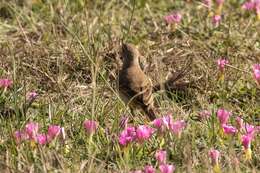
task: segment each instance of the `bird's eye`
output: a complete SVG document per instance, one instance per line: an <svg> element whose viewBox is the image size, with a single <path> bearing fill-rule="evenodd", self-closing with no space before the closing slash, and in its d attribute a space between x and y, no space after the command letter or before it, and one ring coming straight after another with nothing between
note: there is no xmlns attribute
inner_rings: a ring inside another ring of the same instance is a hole
<svg viewBox="0 0 260 173"><path fill-rule="evenodd" d="M143 62L142 61L138 64L140 64L140 67L143 71L145 67L145 66Z"/></svg>

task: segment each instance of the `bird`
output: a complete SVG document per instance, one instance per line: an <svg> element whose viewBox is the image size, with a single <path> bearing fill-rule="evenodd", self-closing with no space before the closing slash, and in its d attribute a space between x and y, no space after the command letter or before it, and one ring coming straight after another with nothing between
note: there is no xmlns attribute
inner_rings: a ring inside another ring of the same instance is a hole
<svg viewBox="0 0 260 173"><path fill-rule="evenodd" d="M173 74L169 75L168 79L166 80L162 83L161 84L159 83L153 85L153 91L154 93L162 90L167 91L165 92L170 93L176 91L184 91L188 88L186 87L195 87L194 84L195 81L183 82L176 82L178 81L186 76L191 70L191 68L192 60L189 60L189 62L186 66L185 68L184 68L180 71Z"/></svg>
<svg viewBox="0 0 260 173"><path fill-rule="evenodd" d="M130 107L131 111L138 109L145 113L152 122L156 118L156 113L154 105L153 92L153 85L151 80L143 71L140 66L139 60L141 56L139 51L136 46L130 43L122 43L121 55L123 59L122 67L119 72L118 81L119 96L124 102L124 103Z"/></svg>

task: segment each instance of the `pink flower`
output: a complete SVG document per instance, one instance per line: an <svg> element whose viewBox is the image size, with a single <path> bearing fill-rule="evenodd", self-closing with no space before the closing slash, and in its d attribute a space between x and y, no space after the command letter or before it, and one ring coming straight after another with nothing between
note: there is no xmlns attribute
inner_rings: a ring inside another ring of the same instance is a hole
<svg viewBox="0 0 260 173"><path fill-rule="evenodd" d="M159 129L163 126L163 122L162 118L158 118L154 120L153 121L153 125L158 129Z"/></svg>
<svg viewBox="0 0 260 173"><path fill-rule="evenodd" d="M223 128L225 134L228 134L233 135L237 133L237 129L234 127L230 125L224 124L222 124L222 128Z"/></svg>
<svg viewBox="0 0 260 173"><path fill-rule="evenodd" d="M260 0L253 0L254 1L254 5L257 15L260 9Z"/></svg>
<svg viewBox="0 0 260 173"><path fill-rule="evenodd" d="M221 16L219 15L215 15L212 17L212 21L213 25L217 27L217 25L218 27L221 21Z"/></svg>
<svg viewBox="0 0 260 173"><path fill-rule="evenodd" d="M178 121L177 121L173 123L172 123L170 128L174 134L179 135L180 135L180 134L182 131L186 126L186 122L184 120L180 120Z"/></svg>
<svg viewBox="0 0 260 173"><path fill-rule="evenodd" d="M218 160L220 156L220 152L218 150L212 149L209 151L209 156L211 159L213 165L214 165L218 164Z"/></svg>
<svg viewBox="0 0 260 173"><path fill-rule="evenodd" d="M11 86L13 82L11 81L13 80L7 79L0 79L0 88L7 88Z"/></svg>
<svg viewBox="0 0 260 173"><path fill-rule="evenodd" d="M46 142L50 141L48 139L48 135L44 134L37 134L36 139L37 143L41 144L39 145L44 145L48 143Z"/></svg>
<svg viewBox="0 0 260 173"><path fill-rule="evenodd" d="M173 173L175 169L174 165L163 164L159 166L160 172L163 173Z"/></svg>
<svg viewBox="0 0 260 173"><path fill-rule="evenodd" d="M243 145L245 149L249 149L250 147L251 142L252 140L252 136L248 135L243 135L242 138L242 145Z"/></svg>
<svg viewBox="0 0 260 173"><path fill-rule="evenodd" d="M260 84L260 64L254 64L253 67L253 75L258 84Z"/></svg>
<svg viewBox="0 0 260 173"><path fill-rule="evenodd" d="M247 2L246 2L242 5L242 9L247 10L249 11L254 10L255 6L254 2L252 0Z"/></svg>
<svg viewBox="0 0 260 173"><path fill-rule="evenodd" d="M260 126L256 126L255 129L257 133L260 133Z"/></svg>
<svg viewBox="0 0 260 173"><path fill-rule="evenodd" d="M228 111L224 109L218 109L217 114L217 116L220 122L220 124L226 124L228 121L230 115L231 117L231 112Z"/></svg>
<svg viewBox="0 0 260 173"><path fill-rule="evenodd" d="M251 160L252 158L252 151L250 147L252 139L253 139L253 136L251 135L243 135L241 139L242 140L242 144L244 148L245 154L245 159L247 160Z"/></svg>
<svg viewBox="0 0 260 173"><path fill-rule="evenodd" d="M210 8L212 5L212 0L203 0L203 4L204 3L206 7Z"/></svg>
<svg viewBox="0 0 260 173"><path fill-rule="evenodd" d="M240 129L238 130L242 129L243 125L243 119L239 118L241 117L236 117L235 121L236 119L236 125L237 129Z"/></svg>
<svg viewBox="0 0 260 173"><path fill-rule="evenodd" d="M154 169L152 165L147 165L146 167L145 165L144 172L145 173L155 173L156 172L155 167Z"/></svg>
<svg viewBox="0 0 260 173"><path fill-rule="evenodd" d="M51 140L58 136L61 132L61 127L56 125L50 125L48 128L48 135Z"/></svg>
<svg viewBox="0 0 260 173"><path fill-rule="evenodd" d="M229 61L224 59L219 59L217 60L217 64L218 66L220 71L223 72L224 70L225 65L229 63Z"/></svg>
<svg viewBox="0 0 260 173"><path fill-rule="evenodd" d="M165 150L158 150L159 151L156 151L155 156L156 160L160 163L158 164L165 164L166 162L166 154L167 154Z"/></svg>
<svg viewBox="0 0 260 173"><path fill-rule="evenodd" d="M29 139L29 136L23 131L18 131L20 130L14 132L14 137L17 144L19 144L23 141Z"/></svg>
<svg viewBox="0 0 260 173"><path fill-rule="evenodd" d="M173 120L171 115L167 115L163 117L162 118L163 126L168 129L170 129L172 124L173 124Z"/></svg>
<svg viewBox="0 0 260 173"><path fill-rule="evenodd" d="M167 24L171 24L176 23L176 24L180 23L181 19L182 19L182 15L179 13L173 13L171 14L164 17L164 18Z"/></svg>
<svg viewBox="0 0 260 173"><path fill-rule="evenodd" d="M255 10L256 14L258 15L260 12L260 0L250 0L246 2L242 5L242 8L246 10L251 11Z"/></svg>
<svg viewBox="0 0 260 173"><path fill-rule="evenodd" d="M259 7L260 9L260 0L251 0L255 3L254 4L256 11Z"/></svg>
<svg viewBox="0 0 260 173"><path fill-rule="evenodd" d="M244 130L247 135L253 136L255 131L255 127L254 126L247 123L245 123L243 127Z"/></svg>
<svg viewBox="0 0 260 173"><path fill-rule="evenodd" d="M211 116L211 112L207 110L204 110L198 113L198 114L201 120L202 119L207 119Z"/></svg>
<svg viewBox="0 0 260 173"><path fill-rule="evenodd" d="M157 128L155 129L158 129L160 133L166 132L165 131L166 129L170 129L171 126L173 122L171 115L167 115L161 118L158 118L153 121L153 125Z"/></svg>
<svg viewBox="0 0 260 173"><path fill-rule="evenodd" d="M39 128L39 127L38 123L32 122L28 122L30 123L27 123L25 127L25 131L29 137L31 139L35 139L36 136L38 132Z"/></svg>
<svg viewBox="0 0 260 173"><path fill-rule="evenodd" d="M222 5L224 2L224 0L216 0L217 5Z"/></svg>
<svg viewBox="0 0 260 173"><path fill-rule="evenodd" d="M27 99L29 100L33 100L39 95L34 91L30 92L27 94Z"/></svg>
<svg viewBox="0 0 260 173"><path fill-rule="evenodd" d="M132 142L136 139L136 132L135 127L128 127L120 133L119 138L119 144L123 146L125 146Z"/></svg>
<svg viewBox="0 0 260 173"><path fill-rule="evenodd" d="M86 133L91 134L95 133L98 127L98 123L96 121L90 120L85 120L83 123L83 125L85 129Z"/></svg>
<svg viewBox="0 0 260 173"><path fill-rule="evenodd" d="M141 142L148 140L150 138L154 131L154 129L148 126L144 125L139 125L141 126L137 127L136 132L136 136L138 141Z"/></svg>

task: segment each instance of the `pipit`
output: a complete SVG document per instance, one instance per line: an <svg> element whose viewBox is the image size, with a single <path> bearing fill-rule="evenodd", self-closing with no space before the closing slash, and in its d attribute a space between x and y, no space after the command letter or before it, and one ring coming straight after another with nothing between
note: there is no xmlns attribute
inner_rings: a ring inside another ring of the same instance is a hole
<svg viewBox="0 0 260 173"><path fill-rule="evenodd" d="M156 118L154 104L153 95L153 85L151 80L145 74L140 67L139 61L140 55L140 54L137 48L132 44L122 44L122 51L123 65L120 71L119 72L119 78L118 82L119 86L119 93L122 100L130 107L131 111L138 109L142 110L149 118L150 120L154 120Z"/></svg>

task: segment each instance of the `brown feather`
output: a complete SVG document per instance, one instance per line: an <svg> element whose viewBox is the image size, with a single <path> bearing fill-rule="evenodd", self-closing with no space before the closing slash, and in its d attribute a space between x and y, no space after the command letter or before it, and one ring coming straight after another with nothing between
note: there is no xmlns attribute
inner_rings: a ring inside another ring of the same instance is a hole
<svg viewBox="0 0 260 173"><path fill-rule="evenodd" d="M119 89L120 95L124 102L132 109L140 109L144 111L146 113L150 120L154 120L156 118L155 113L153 107L153 95L152 97L153 86L151 81L144 73L141 69L139 63L139 52L135 46L131 44L123 44L122 48L123 66L119 73Z"/></svg>

